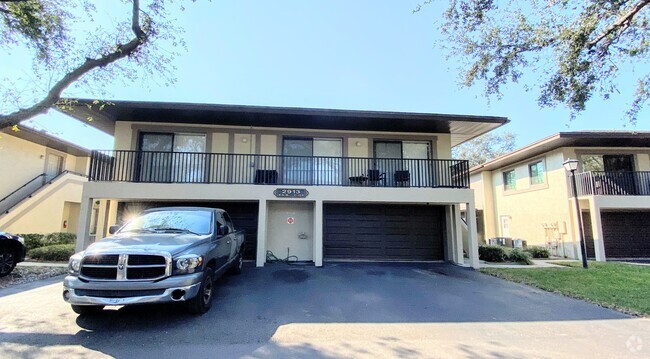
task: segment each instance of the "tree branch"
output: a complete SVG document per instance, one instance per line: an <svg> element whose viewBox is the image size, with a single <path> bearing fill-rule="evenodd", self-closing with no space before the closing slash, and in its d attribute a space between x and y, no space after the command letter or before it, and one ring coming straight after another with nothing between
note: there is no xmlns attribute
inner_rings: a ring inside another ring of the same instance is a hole
<svg viewBox="0 0 650 359"><path fill-rule="evenodd" d="M139 14L139 0L133 0L132 15L132 23L131 28L135 36L132 40L125 44L118 44L113 52L103 55L96 59L87 58L81 65L69 72L52 87L44 98L39 102L30 107L22 109L6 115L0 115L0 129L16 125L22 121L37 115L45 113L59 101L61 97L61 93L69 86L87 73L97 68L104 67L120 59L127 57L136 52L140 46L146 43L148 36L140 27Z"/></svg>
<svg viewBox="0 0 650 359"><path fill-rule="evenodd" d="M596 38L588 42L587 43L587 48L590 49L596 45L606 37L610 35L616 31L621 28L626 29L629 25L629 24L637 13L646 6L650 4L650 0L641 0L635 4L629 12L620 18L606 29Z"/></svg>

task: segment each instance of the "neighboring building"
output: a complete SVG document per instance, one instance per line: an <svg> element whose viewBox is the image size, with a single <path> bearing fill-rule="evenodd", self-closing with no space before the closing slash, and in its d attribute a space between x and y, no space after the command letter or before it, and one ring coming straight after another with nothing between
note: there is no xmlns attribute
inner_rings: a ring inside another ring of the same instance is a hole
<svg viewBox="0 0 650 359"><path fill-rule="evenodd" d="M579 239L570 177L562 165L568 159L579 159L579 165L576 175L578 195L584 227L588 257L603 261L607 258L650 258L650 132L604 131L582 131L578 132L561 132L471 169L471 188L475 189L477 211L479 218L479 239L485 240L494 237L507 237L525 239L528 245L545 246L556 255L580 259Z"/></svg>
<svg viewBox="0 0 650 359"><path fill-rule="evenodd" d="M44 132L37 131L22 125L17 133L8 128L0 132L0 167L2 171L0 178L0 231L15 233L28 233L77 232L81 196L89 161L90 151L86 149L59 139Z"/></svg>
<svg viewBox="0 0 650 359"><path fill-rule="evenodd" d="M450 159L453 146L485 133L507 122L505 118L493 117L270 107L113 101L101 111L90 110L82 100L70 115L82 120L92 115L94 126L114 136L115 150L93 151L88 181L84 187L79 234L79 250L106 234L109 225L120 223L133 213L152 206L181 205L220 207L228 211L236 225L247 230L248 245L246 256L263 267L269 250L279 259L289 256L321 266L324 260L349 259L404 260L447 260L463 264L463 252L468 253L471 266L478 267L478 252L474 228L470 228L469 248L464 248L460 237L462 222L459 214L461 204L474 208L474 196L469 187L469 167L467 161ZM90 223L98 223L97 237L88 236ZM91 207L97 201L107 204L91 212Z"/></svg>

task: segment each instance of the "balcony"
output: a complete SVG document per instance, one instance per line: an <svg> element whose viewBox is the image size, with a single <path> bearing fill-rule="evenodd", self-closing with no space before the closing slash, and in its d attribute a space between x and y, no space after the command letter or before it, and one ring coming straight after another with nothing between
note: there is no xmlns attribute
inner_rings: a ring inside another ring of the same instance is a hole
<svg viewBox="0 0 650 359"><path fill-rule="evenodd" d="M602 195L619 195L642 196L650 195L650 171L629 171L615 172L594 171L576 174L577 190L579 196Z"/></svg>
<svg viewBox="0 0 650 359"><path fill-rule="evenodd" d="M253 155L235 154L134 151L116 150L118 151L92 151L88 180L98 182L176 183L201 184L247 184L270 185L333 186L394 187L446 188L469 188L469 163L464 160L395 159L375 158L287 156L281 155Z"/></svg>

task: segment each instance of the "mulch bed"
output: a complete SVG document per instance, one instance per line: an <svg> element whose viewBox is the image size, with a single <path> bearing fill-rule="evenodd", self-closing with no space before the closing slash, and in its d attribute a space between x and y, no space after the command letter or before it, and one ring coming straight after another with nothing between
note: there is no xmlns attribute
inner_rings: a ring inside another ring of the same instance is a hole
<svg viewBox="0 0 650 359"><path fill-rule="evenodd" d="M63 267L28 267L18 266L10 274L4 277L0 278L0 288L6 288L15 285L36 281L60 275L67 274L67 268Z"/></svg>

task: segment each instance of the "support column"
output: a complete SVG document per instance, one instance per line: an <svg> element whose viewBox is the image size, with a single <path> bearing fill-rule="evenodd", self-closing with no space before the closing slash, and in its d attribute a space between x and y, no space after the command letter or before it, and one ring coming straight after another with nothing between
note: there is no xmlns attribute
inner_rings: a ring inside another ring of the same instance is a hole
<svg viewBox="0 0 650 359"><path fill-rule="evenodd" d="M445 235L446 239L445 244L445 260L451 262L456 262L456 258L455 255L456 251L455 247L454 233L455 223L453 219L453 205L445 205L445 225L446 231Z"/></svg>
<svg viewBox="0 0 650 359"><path fill-rule="evenodd" d="M263 199L259 201L258 218L258 229L257 242L256 267L263 267L266 261L266 248L267 226L267 201Z"/></svg>
<svg viewBox="0 0 650 359"><path fill-rule="evenodd" d="M313 259L316 267L323 267L323 200L317 200L314 204L314 222L313 244Z"/></svg>
<svg viewBox="0 0 650 359"><path fill-rule="evenodd" d="M460 211L460 205L458 204L453 205L454 240L455 256L454 261L458 264L464 264L463 246L462 233L462 221Z"/></svg>
<svg viewBox="0 0 650 359"><path fill-rule="evenodd" d="M110 226L117 224L117 223L118 201L114 200L108 200L107 203L107 212L106 229L105 236L109 236L111 234L107 231L109 230Z"/></svg>
<svg viewBox="0 0 650 359"><path fill-rule="evenodd" d="M83 195L80 204L80 214L77 231L77 237L75 249L75 252L79 252L85 249L91 244L89 238L89 233L91 217L92 210L94 199L86 197L87 196Z"/></svg>
<svg viewBox="0 0 650 359"><path fill-rule="evenodd" d="M471 267L475 269L479 269L479 257L478 248L476 218L476 213L474 201L466 202L467 214L466 216L467 220L468 246L467 250L469 257Z"/></svg>
<svg viewBox="0 0 650 359"><path fill-rule="evenodd" d="M602 229L602 223L600 207L598 206L596 201L594 200L592 195L589 201L590 209L590 216L592 228L593 246L594 246L596 261L602 262L606 261L606 257L604 243L604 237Z"/></svg>

